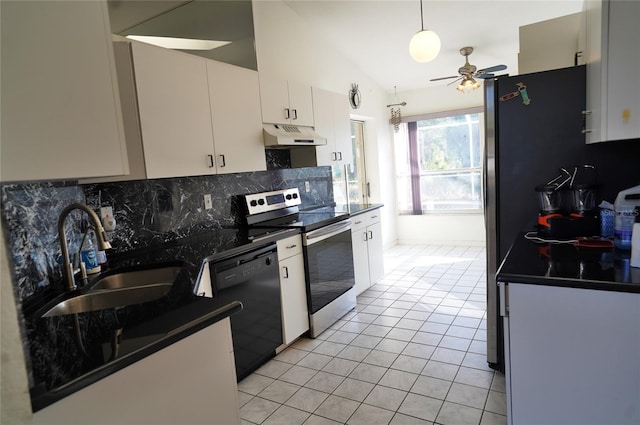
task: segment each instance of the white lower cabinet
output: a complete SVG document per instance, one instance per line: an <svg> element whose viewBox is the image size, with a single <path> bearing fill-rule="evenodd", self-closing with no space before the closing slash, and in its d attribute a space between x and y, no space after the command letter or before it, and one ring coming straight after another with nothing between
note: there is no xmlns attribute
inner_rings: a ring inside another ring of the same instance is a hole
<svg viewBox="0 0 640 425"><path fill-rule="evenodd" d="M203 423L240 424L239 405L231 331L229 318L225 318L91 385L33 414L33 424L158 424Z"/></svg>
<svg viewBox="0 0 640 425"><path fill-rule="evenodd" d="M640 294L527 284L509 283L507 287L507 305L501 306L505 327L505 360L507 384L507 400L508 422L514 424L640 424ZM501 300L505 300L502 283Z"/></svg>
<svg viewBox="0 0 640 425"><path fill-rule="evenodd" d="M382 232L379 211L377 209L372 211L351 217L352 225L352 238L354 262L355 282L356 295L360 294L384 276L383 255L383 251L381 233Z"/></svg>
<svg viewBox="0 0 640 425"><path fill-rule="evenodd" d="M291 237L283 239L277 242L278 256L280 271L283 341L285 345L289 345L305 332L309 330L309 323L305 277L304 262L302 252L302 243L300 234Z"/></svg>

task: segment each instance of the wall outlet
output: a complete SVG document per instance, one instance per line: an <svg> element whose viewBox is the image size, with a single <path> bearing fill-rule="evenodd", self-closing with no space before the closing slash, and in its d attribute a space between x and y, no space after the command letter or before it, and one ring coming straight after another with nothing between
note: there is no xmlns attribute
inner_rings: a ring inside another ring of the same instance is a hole
<svg viewBox="0 0 640 425"><path fill-rule="evenodd" d="M310 185L309 181L305 181L305 192L310 192Z"/></svg>
<svg viewBox="0 0 640 425"><path fill-rule="evenodd" d="M104 218L108 216L113 217L113 211L112 207L108 206L106 207L101 207L100 210L100 217L103 221L104 219Z"/></svg>
<svg viewBox="0 0 640 425"><path fill-rule="evenodd" d="M204 197L204 205L207 210L212 208L212 199L211 194L205 194Z"/></svg>
<svg viewBox="0 0 640 425"><path fill-rule="evenodd" d="M114 232L116 224L114 216L112 207L108 206L106 207L100 207L100 217L103 227L106 232Z"/></svg>

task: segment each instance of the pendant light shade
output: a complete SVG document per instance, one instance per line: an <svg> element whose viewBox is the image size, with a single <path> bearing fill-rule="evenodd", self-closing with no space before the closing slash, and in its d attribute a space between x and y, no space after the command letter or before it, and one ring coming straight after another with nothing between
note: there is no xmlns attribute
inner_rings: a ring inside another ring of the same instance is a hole
<svg viewBox="0 0 640 425"><path fill-rule="evenodd" d="M419 31L411 38L409 46L409 51L412 58L418 62L424 63L433 60L439 53L441 46L441 42L439 36L433 31L424 29L423 9L422 0L420 0L421 18L421 30Z"/></svg>
<svg viewBox="0 0 640 425"><path fill-rule="evenodd" d="M418 62L424 63L433 60L439 53L441 46L441 42L439 36L434 32L430 30L421 30L414 35L411 40L409 46L409 51L412 58Z"/></svg>

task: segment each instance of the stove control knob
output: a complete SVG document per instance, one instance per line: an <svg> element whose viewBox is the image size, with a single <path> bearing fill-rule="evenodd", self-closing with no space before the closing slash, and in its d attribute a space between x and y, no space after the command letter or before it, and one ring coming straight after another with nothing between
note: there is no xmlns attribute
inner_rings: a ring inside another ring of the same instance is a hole
<svg viewBox="0 0 640 425"><path fill-rule="evenodd" d="M292 195L291 194L287 194L286 197L287 200L291 200L292 199Z"/></svg>
<svg viewBox="0 0 640 425"><path fill-rule="evenodd" d="M293 193L292 195L293 199L297 199L298 198L298 194L297 193Z"/></svg>
<svg viewBox="0 0 640 425"><path fill-rule="evenodd" d="M253 207L257 206L257 201L255 200L251 200L250 203L251 206Z"/></svg>
<svg viewBox="0 0 640 425"><path fill-rule="evenodd" d="M258 202L259 205L263 205L265 204L265 200L263 199L259 199Z"/></svg>

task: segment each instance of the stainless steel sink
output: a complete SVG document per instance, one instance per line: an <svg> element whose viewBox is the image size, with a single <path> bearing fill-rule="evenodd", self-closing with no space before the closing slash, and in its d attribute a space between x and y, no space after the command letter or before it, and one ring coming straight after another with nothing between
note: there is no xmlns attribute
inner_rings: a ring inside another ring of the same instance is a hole
<svg viewBox="0 0 640 425"><path fill-rule="evenodd" d="M117 289L139 287L162 284L167 284L172 285L178 275L182 269L181 267L164 267L157 268L117 273L106 276L100 279L95 283L90 286L91 290L106 289Z"/></svg>
<svg viewBox="0 0 640 425"><path fill-rule="evenodd" d="M162 298L169 292L182 268L174 266L114 273L100 278L85 290L57 303L40 317L48 317L89 312L144 303Z"/></svg>

